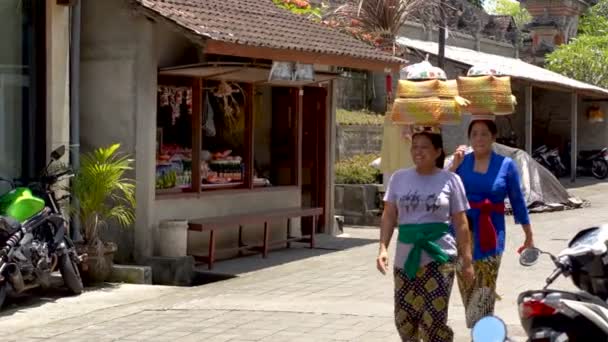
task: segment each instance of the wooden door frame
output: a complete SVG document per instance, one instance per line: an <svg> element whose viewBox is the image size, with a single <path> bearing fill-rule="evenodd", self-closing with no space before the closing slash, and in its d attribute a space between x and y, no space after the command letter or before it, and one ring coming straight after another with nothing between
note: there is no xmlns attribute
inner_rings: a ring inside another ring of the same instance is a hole
<svg viewBox="0 0 608 342"><path fill-rule="evenodd" d="M317 226L319 234L329 232L328 228L331 221L328 218L331 211L331 206L328 200L327 192L332 180L327 177L330 172L329 163L331 159L331 126L327 123L331 122L331 111L328 109L331 108L331 87L323 87L303 87L304 94L308 88L325 89L325 105L318 111L324 113L322 120L316 120L316 137L319 144L315 150L316 162L317 167L314 168L314 178L319 181L314 185L316 194L315 199L324 210L321 220ZM304 96L299 96L300 116L301 125L299 131L299 140L300 150L299 157L300 181L299 183L301 192L303 188L301 178L303 171L302 159L304 146L303 141L303 100Z"/></svg>

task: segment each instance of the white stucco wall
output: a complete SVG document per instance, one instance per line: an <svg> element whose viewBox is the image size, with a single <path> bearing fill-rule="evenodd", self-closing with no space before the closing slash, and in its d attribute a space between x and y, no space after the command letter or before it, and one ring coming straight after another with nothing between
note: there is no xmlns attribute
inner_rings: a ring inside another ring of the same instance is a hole
<svg viewBox="0 0 608 342"><path fill-rule="evenodd" d="M604 102L595 103L600 106L600 108L605 115L604 122L600 123L590 123L587 117L587 110L593 103L591 102L584 102L579 100L578 142L578 147L580 151L598 149L600 149L608 146L608 136L607 132L608 126L608 117L605 116L608 114L608 105Z"/></svg>
<svg viewBox="0 0 608 342"><path fill-rule="evenodd" d="M136 221L132 230L110 229L109 238L119 243L119 258L124 259L152 254L153 244L151 233L154 192L154 176L155 158L154 153L157 67L154 23L140 16L134 14L125 1L119 0L82 2L81 71L81 146L84 151L118 142L122 144L122 150L132 155L135 159L135 172L131 174L137 180L136 193Z"/></svg>
<svg viewBox="0 0 608 342"><path fill-rule="evenodd" d="M52 150L61 145L69 146L69 134L70 128L69 111L69 76L70 18L70 14L69 7L56 5L55 2L47 2L46 32L47 36L47 131L47 156ZM67 163L69 154L67 152L64 159Z"/></svg>
<svg viewBox="0 0 608 342"><path fill-rule="evenodd" d="M168 199L159 198L154 201L154 221L158 224L161 220L174 219L189 219L236 214L295 206L299 206L301 202L300 189L295 186L275 189L258 191L249 191L245 190L220 194L207 193L198 198ZM209 233L189 232L188 252L203 254L207 253ZM216 235L217 247L221 248L228 247L236 247L238 243L238 226L233 229L219 231ZM252 243L261 241L263 232L263 225L245 225L243 231L244 241ZM278 240L285 237L287 221L284 222L274 222L270 224L271 230L270 240ZM219 258L232 256L236 253L217 254ZM297 222L293 222L293 232L297 234Z"/></svg>

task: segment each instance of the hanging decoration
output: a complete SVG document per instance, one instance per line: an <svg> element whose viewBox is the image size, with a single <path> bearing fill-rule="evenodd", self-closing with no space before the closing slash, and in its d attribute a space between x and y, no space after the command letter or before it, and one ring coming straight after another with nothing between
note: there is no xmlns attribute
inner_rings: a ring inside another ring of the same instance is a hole
<svg viewBox="0 0 608 342"><path fill-rule="evenodd" d="M160 107L169 106L172 108L172 125L175 125L177 120L181 114L181 107L184 103L184 99L188 110L188 114L192 116L192 89L188 87L166 86L160 85L162 86L158 86L158 91L160 103Z"/></svg>
<svg viewBox="0 0 608 342"><path fill-rule="evenodd" d="M213 91L213 95L221 99L222 100L221 104L225 121L229 128L234 129L238 124L238 118L241 113L241 108L238 101L234 98L234 94L241 92L243 99L243 103L245 103L245 93L239 84L234 82L229 82L222 80L219 84Z"/></svg>
<svg viewBox="0 0 608 342"><path fill-rule="evenodd" d="M599 123L604 122L604 114L598 105L593 105L588 108L587 113L588 121L591 123Z"/></svg>
<svg viewBox="0 0 608 342"><path fill-rule="evenodd" d="M205 105L203 111L203 128L207 137L214 137L216 134L216 130L214 118L214 111L209 98L209 94L206 90L205 95Z"/></svg>

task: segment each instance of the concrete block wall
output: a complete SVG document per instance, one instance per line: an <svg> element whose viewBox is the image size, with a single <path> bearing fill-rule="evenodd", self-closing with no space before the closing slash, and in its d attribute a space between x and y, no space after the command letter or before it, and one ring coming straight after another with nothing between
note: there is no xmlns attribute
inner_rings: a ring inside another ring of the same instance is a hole
<svg viewBox="0 0 608 342"><path fill-rule="evenodd" d="M340 160L361 154L379 154L381 149L382 141L383 126L359 125L338 125L336 131L336 160Z"/></svg>

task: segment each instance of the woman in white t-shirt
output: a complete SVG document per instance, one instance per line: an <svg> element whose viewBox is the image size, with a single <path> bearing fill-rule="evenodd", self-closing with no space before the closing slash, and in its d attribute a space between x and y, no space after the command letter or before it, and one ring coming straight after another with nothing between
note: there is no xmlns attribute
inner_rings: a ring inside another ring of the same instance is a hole
<svg viewBox="0 0 608 342"><path fill-rule="evenodd" d="M444 157L442 138L440 134L427 128L412 135L411 153L415 167L396 171L390 179L384 200L385 204L380 231L380 246L377 264L379 271L386 275L389 269L388 247L392 237L395 225L399 227L394 268L395 290L395 323L402 341L417 341L440 342L453 340L453 331L447 324L447 316L457 257L463 274L468 281L472 282L474 277L466 211L469 207L463 184L458 175L443 169ZM448 224L451 220L456 230L456 241L449 232Z"/></svg>

